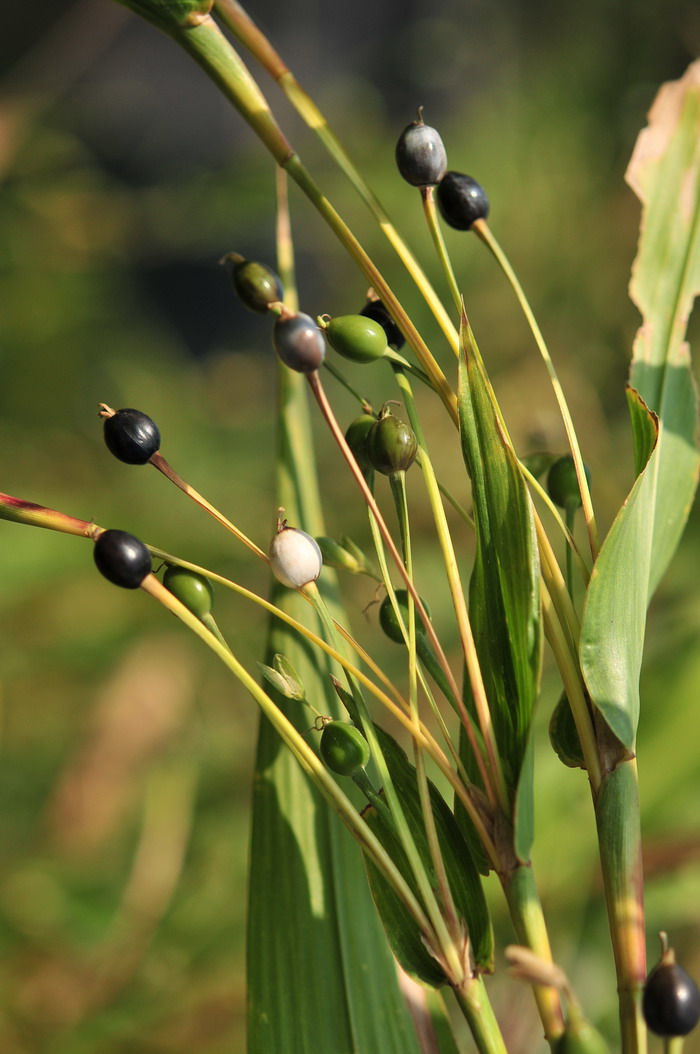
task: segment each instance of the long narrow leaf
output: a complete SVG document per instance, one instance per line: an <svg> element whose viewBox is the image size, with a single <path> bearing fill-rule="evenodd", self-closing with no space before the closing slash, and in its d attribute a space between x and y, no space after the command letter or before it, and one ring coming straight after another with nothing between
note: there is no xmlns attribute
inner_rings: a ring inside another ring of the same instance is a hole
<svg viewBox="0 0 700 1054"><path fill-rule="evenodd" d="M639 712L638 686L648 602L668 564L683 530L697 485L700 457L697 442L698 413L688 345L684 341L689 314L700 286L700 63L694 63L681 80L663 86L651 111L649 126L641 133L626 176L644 203L638 255L634 264L631 295L644 317L634 344L629 403L633 427L637 478L601 549L588 589L581 632L581 664L592 700L618 738L633 751Z"/></svg>
<svg viewBox="0 0 700 1054"><path fill-rule="evenodd" d="M467 320L463 316L458 396L461 439L464 459L471 479L477 543L474 571L470 585L470 617L507 783L515 793L524 761L533 710L538 691L542 649L539 588L539 562L532 506L513 450L503 430L497 404ZM532 829L531 796L524 790L516 816L524 831ZM529 837L516 837L520 851L529 852Z"/></svg>

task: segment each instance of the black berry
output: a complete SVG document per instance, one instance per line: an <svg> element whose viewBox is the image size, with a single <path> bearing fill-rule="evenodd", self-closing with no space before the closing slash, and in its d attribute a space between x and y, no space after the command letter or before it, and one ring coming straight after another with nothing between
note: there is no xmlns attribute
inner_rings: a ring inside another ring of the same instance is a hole
<svg viewBox="0 0 700 1054"><path fill-rule="evenodd" d="M489 200L482 186L470 176L449 170L438 185L437 194L438 207L446 223L457 230L469 230L477 219L486 219L489 213Z"/></svg>
<svg viewBox="0 0 700 1054"><path fill-rule="evenodd" d="M117 411L114 415L105 418L104 429L104 438L107 446L111 453L120 460L128 464L145 464L159 450L161 439L158 427L148 415L136 409L125 408Z"/></svg>
<svg viewBox="0 0 700 1054"><path fill-rule="evenodd" d="M312 318L302 313L283 315L276 320L273 329L273 345L280 359L289 367L299 372L313 372L322 365L325 355L325 342L321 331Z"/></svg>
<svg viewBox="0 0 700 1054"><path fill-rule="evenodd" d="M150 551L138 538L122 530L110 529L101 533L94 544L94 560L99 571L113 584L130 589L137 589L152 569L152 561Z"/></svg>
<svg viewBox="0 0 700 1054"><path fill-rule="evenodd" d="M402 177L411 185L419 187L438 184L445 174L447 166L447 156L441 137L435 129L423 123L421 114L418 119L405 128L398 140L395 153L397 166Z"/></svg>
<svg viewBox="0 0 700 1054"><path fill-rule="evenodd" d="M385 331L387 344L396 350L400 350L405 343L405 338L391 316L381 300L377 298L369 298L360 312L360 314L379 323Z"/></svg>
<svg viewBox="0 0 700 1054"><path fill-rule="evenodd" d="M645 1020L650 1030L657 1035L665 1037L684 1036L691 1032L700 1020L700 992L694 981L676 961L673 949L664 949L661 960L651 971L645 983L642 1006Z"/></svg>

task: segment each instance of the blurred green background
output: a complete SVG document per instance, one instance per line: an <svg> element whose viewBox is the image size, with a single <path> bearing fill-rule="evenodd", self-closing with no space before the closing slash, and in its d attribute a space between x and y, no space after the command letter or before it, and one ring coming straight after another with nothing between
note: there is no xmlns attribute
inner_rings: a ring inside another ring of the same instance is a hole
<svg viewBox="0 0 700 1054"><path fill-rule="evenodd" d="M0 110L0 454L2 490L138 536L266 592L265 574L231 538L151 469L126 467L106 454L96 404L142 408L158 422L170 464L264 547L273 525L274 374L268 323L236 304L217 260L228 250L271 262L274 257L274 170L264 151L203 75L171 42L109 0L45 1L4 13ZM96 575L89 546L76 538L0 522L0 1049L4 1054L244 1050L244 942L249 791L257 721L254 705L208 654L146 596L119 591ZM395 174L392 144L419 104L443 135L452 165L483 181L492 200L492 225L521 275L555 356L592 472L599 517L607 526L630 484L632 457L623 386L638 316L625 291L637 237L638 204L622 179L627 161L659 82L679 77L700 48L698 6L682 0L579 5L486 0L338 5L267 2L251 11L318 102L442 291L415 193ZM656 958L655 931L668 929L688 970L700 977L699 520L694 511L677 559L653 604L648 641L639 754L646 853L650 958ZM615 1028L614 987L585 778L562 767L547 744L546 724L559 689L548 671L539 712L537 863L556 956L569 972L587 1009L604 1029ZM475 238L448 233L467 308L519 450L564 449L563 433L531 340L503 281ZM275 88L260 79L286 131L330 197L399 291L447 371L454 367L435 328L359 201ZM358 311L366 285L299 194L291 196L302 308L312 314ZM319 427L319 459L330 534L365 541L364 515L328 440ZM530 993L505 978L501 959L491 989L513 1054L541 1049ZM261 656L264 624L256 612L220 592L216 612L222 628L248 666ZM421 401L440 475L465 497L460 456L435 400ZM346 585L357 631L379 651L370 584L354 579ZM433 583L437 561L415 480L415 529L424 531L418 574ZM346 370L376 405L392 394L384 374ZM341 422L356 412L346 393L331 389ZM436 622L448 611L440 592L430 598ZM512 937L493 896L502 944ZM469 538L459 534L468 567ZM684 1049L700 1052L697 1035Z"/></svg>

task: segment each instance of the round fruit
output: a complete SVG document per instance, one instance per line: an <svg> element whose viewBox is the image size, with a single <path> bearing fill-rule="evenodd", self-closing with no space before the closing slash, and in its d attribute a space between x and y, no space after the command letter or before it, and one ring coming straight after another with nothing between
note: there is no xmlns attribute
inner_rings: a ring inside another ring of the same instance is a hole
<svg viewBox="0 0 700 1054"><path fill-rule="evenodd" d="M380 606L379 613L380 626L387 637L395 643L404 644L404 637L389 596L387 595ZM408 614L408 594L406 589L398 589L396 593L396 599L405 625L407 624ZM416 633L425 633L425 627L418 618L416 624ZM431 611L423 600L422 602L429 617Z"/></svg>
<svg viewBox="0 0 700 1054"><path fill-rule="evenodd" d="M366 767L370 759L370 750L367 741L358 729L354 726L343 722L331 721L324 726L320 741L320 753L327 767L337 774L348 776Z"/></svg>
<svg viewBox="0 0 700 1054"><path fill-rule="evenodd" d="M565 509L574 509L580 507L581 499L574 461L571 455L565 455L553 462L547 476L547 489L550 497L556 504ZM590 471L584 466L586 477L590 481Z"/></svg>
<svg viewBox="0 0 700 1054"><path fill-rule="evenodd" d="M377 423L377 418L367 413L363 413L352 421L345 433L345 439L363 473L372 468L367 453L367 437L370 430Z"/></svg>
<svg viewBox="0 0 700 1054"><path fill-rule="evenodd" d="M591 1024L581 1017L576 1017L568 1022L564 1033L557 1041L554 1048L554 1054L609 1054L609 1048L603 1037Z"/></svg>
<svg viewBox="0 0 700 1054"><path fill-rule="evenodd" d="M321 331L312 318L302 313L283 315L275 321L273 329L273 345L280 359L288 366L298 372L313 372L321 366L325 357L325 343Z"/></svg>
<svg viewBox="0 0 700 1054"><path fill-rule="evenodd" d="M423 123L421 113L419 119L406 126L397 143L395 154L397 166L402 177L413 186L421 187L438 184L445 174L447 166L447 155L441 138L437 130Z"/></svg>
<svg viewBox="0 0 700 1054"><path fill-rule="evenodd" d="M107 446L111 453L120 460L128 464L146 464L159 449L161 440L159 429L153 420L143 412L132 408L124 408L116 411L113 416L106 417L104 423L104 438Z"/></svg>
<svg viewBox="0 0 700 1054"><path fill-rule="evenodd" d="M325 332L331 346L341 355L353 361L364 363L371 362L383 356L387 346L387 339L384 329L379 323L359 314L339 316L330 319L325 328Z"/></svg>
<svg viewBox="0 0 700 1054"><path fill-rule="evenodd" d="M661 961L652 969L645 983L642 1006L645 1020L650 1030L659 1036L668 1037L685 1036L693 1030L700 1020L700 992L694 981L676 961L673 949L664 950Z"/></svg>
<svg viewBox="0 0 700 1054"><path fill-rule="evenodd" d="M446 173L438 187L437 193L438 207L446 223L457 230L469 230L477 219L486 219L489 213L489 201L483 187L471 177L462 173L451 171Z"/></svg>
<svg viewBox="0 0 700 1054"><path fill-rule="evenodd" d="M549 725L549 734L550 742L555 752L564 765L573 768L585 768L585 762L576 726L566 693L563 693L556 705L552 714Z"/></svg>
<svg viewBox="0 0 700 1054"><path fill-rule="evenodd" d="M163 579L163 585L191 612L200 619L211 612L214 592L211 582L207 577L177 565L171 565L166 569Z"/></svg>
<svg viewBox="0 0 700 1054"><path fill-rule="evenodd" d="M282 584L291 588L301 589L317 579L322 569L322 555L316 540L301 529L283 526L275 535L269 549L270 566L275 576Z"/></svg>
<svg viewBox="0 0 700 1054"><path fill-rule="evenodd" d="M386 475L391 475L408 469L415 459L418 450L416 438L411 428L398 418L389 412L383 412L368 433L366 449L369 461L376 470Z"/></svg>
<svg viewBox="0 0 700 1054"><path fill-rule="evenodd" d="M227 267L236 292L242 303L250 310L257 313L265 314L272 303L282 301L284 297L283 286L277 274L264 264L246 259L235 254L229 254L222 261Z"/></svg>
<svg viewBox="0 0 700 1054"><path fill-rule="evenodd" d="M387 345L399 351L405 344L405 338L391 316L381 300L377 298L369 298L360 312L361 315L371 319L381 325L385 332Z"/></svg>
<svg viewBox="0 0 700 1054"><path fill-rule="evenodd" d="M152 559L149 550L138 538L122 530L111 529L102 532L95 542L93 553L96 566L103 576L113 583L124 588L137 589L152 569Z"/></svg>

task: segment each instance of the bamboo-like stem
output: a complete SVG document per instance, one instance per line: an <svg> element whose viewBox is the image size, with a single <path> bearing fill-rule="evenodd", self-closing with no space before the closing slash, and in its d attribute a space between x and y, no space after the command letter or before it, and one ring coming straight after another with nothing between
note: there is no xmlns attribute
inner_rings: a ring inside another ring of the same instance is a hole
<svg viewBox="0 0 700 1054"><path fill-rule="evenodd" d="M644 928L643 879L637 771L635 759L621 761L604 776L595 803L595 808L601 863L618 984L622 1046L622 1054L647 1054L646 1028L641 1007L641 998L646 975L646 949Z"/></svg>
<svg viewBox="0 0 700 1054"><path fill-rule="evenodd" d="M508 1054L503 1037L487 996L482 977L475 977L467 980L462 987L454 989L456 1000L471 1030L479 1054Z"/></svg>
<svg viewBox="0 0 700 1054"><path fill-rule="evenodd" d="M499 875L518 940L529 948L541 959L552 964L552 954L532 865L519 864L513 871ZM534 995L547 1040L552 1047L564 1029L560 995L554 987L533 984Z"/></svg>
<svg viewBox="0 0 700 1054"><path fill-rule="evenodd" d="M222 20L276 81L305 122L318 136L334 160L358 192L416 284L454 352L458 352L458 339L455 326L417 260L401 237L380 203L332 130L328 122L315 103L304 90L272 45L236 0L216 0L215 7Z"/></svg>
<svg viewBox="0 0 700 1054"><path fill-rule="evenodd" d="M508 259L485 220L481 219L474 222L473 229L491 252L510 284L516 296L530 328L550 379L564 425L575 467L592 556L595 561L599 547L599 540L588 482L577 436L569 408L551 356L536 319L517 276Z"/></svg>

